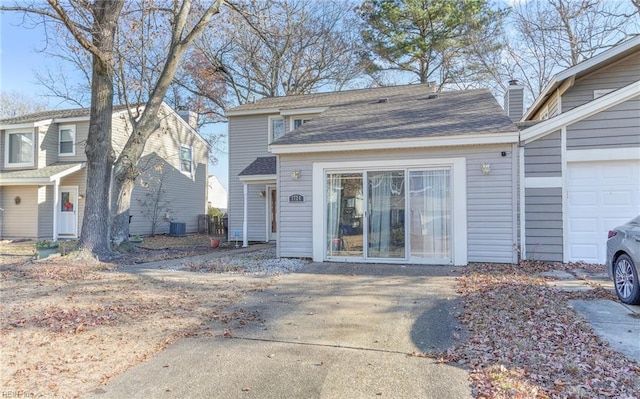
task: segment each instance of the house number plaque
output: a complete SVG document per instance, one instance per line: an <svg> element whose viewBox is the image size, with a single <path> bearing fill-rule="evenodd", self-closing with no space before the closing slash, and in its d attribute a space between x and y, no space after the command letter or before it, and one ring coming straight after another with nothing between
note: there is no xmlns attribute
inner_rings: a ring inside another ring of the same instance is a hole
<svg viewBox="0 0 640 399"><path fill-rule="evenodd" d="M304 202L304 196L300 194L294 194L289 196L289 202Z"/></svg>

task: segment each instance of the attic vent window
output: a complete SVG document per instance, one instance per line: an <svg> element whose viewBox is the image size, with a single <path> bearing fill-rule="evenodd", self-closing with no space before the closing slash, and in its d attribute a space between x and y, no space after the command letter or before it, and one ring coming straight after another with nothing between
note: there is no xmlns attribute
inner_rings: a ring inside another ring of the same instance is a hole
<svg viewBox="0 0 640 399"><path fill-rule="evenodd" d="M427 99L437 99L439 97L438 94L429 94L427 97Z"/></svg>
<svg viewBox="0 0 640 399"><path fill-rule="evenodd" d="M386 103L388 102L388 98L379 98L378 101L378 103Z"/></svg>

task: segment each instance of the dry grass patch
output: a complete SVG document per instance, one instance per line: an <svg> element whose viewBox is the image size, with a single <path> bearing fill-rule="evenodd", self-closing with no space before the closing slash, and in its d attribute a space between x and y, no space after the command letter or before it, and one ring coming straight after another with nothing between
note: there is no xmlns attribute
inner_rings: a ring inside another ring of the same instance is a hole
<svg viewBox="0 0 640 399"><path fill-rule="evenodd" d="M263 289L274 281L272 277L257 277L218 275L213 273L169 272L151 275L118 272L115 264L77 262L71 257L61 257L37 262L5 264L0 269L2 281L0 309L1 385L4 391L36 395L64 397L79 397L153 355L180 337L206 334L223 334L223 331L209 331L211 320L234 321L240 325L259 319L259 315L248 315L241 312L226 314L225 309L249 293Z"/></svg>

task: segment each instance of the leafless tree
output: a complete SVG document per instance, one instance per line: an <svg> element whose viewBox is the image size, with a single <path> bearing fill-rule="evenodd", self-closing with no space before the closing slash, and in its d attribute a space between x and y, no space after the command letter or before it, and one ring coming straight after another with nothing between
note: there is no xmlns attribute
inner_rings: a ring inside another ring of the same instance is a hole
<svg viewBox="0 0 640 399"><path fill-rule="evenodd" d="M39 16L52 23L58 28L64 28L70 32L80 47L91 54L92 62L92 92L89 131L85 149L87 160L87 180L86 203L79 249L97 255L102 255L110 253L108 226L104 221L109 219L109 208L103 205L108 203L111 169L113 158L111 143L111 118L113 106L113 90L114 62L113 51L117 21L125 0L97 0L91 3L76 1L71 1L64 4L58 0L47 0L47 5L37 2L16 2L15 6L0 6L0 10L24 12Z"/></svg>
<svg viewBox="0 0 640 399"><path fill-rule="evenodd" d="M547 0L516 3L507 22L509 42L507 62L511 74L520 79L527 89L530 98L535 98L557 72L577 64L614 45L627 38L629 34L638 33L640 27L639 23L638 12L628 0Z"/></svg>
<svg viewBox="0 0 640 399"><path fill-rule="evenodd" d="M0 119L10 118L35 112L44 111L47 109L47 103L37 98L34 98L17 91L10 91L6 92L0 92Z"/></svg>
<svg viewBox="0 0 640 399"><path fill-rule="evenodd" d="M189 0L140 0L134 3L129 3L124 15L140 15L144 24L146 18L167 28L161 54L151 58L158 61L153 67L153 75L145 82L139 81L139 85L148 84L146 96L137 98L129 109L132 132L126 144L116 158L112 150L111 127L116 72L115 43L124 0L98 0L91 2L73 0L63 4L58 0L47 0L48 7L36 2L26 3L17 1L15 6L0 6L0 10L24 12L40 16L71 35L80 48L92 54L91 106L89 134L86 146L87 164L87 182L86 205L80 241L81 250L100 256L110 254L109 231L111 226L111 238L118 243L128 238L128 211L130 207L131 194L138 174L136 167L148 138L160 125L158 114L163 100L168 91L181 59L192 43L221 9L224 0L196 2ZM109 190L113 182L110 208L104 205L109 204ZM103 221L110 220L110 224Z"/></svg>
<svg viewBox="0 0 640 399"><path fill-rule="evenodd" d="M350 2L323 2L312 0L250 0L242 3L235 8L236 12L228 15L226 23L215 30L207 30L197 42L194 51L186 62L183 84L195 93L211 97L207 90L223 85L228 86L228 96L222 101L226 104L242 104L253 98L309 93L322 89L338 90L353 82L361 74L358 64L359 39Z"/></svg>

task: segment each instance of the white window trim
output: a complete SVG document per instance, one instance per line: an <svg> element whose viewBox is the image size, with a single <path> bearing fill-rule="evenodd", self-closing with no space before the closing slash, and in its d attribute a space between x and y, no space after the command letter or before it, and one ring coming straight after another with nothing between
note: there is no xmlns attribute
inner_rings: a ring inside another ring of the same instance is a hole
<svg viewBox="0 0 640 399"><path fill-rule="evenodd" d="M193 146L186 145L181 143L180 147L179 156L179 164L180 172L183 174L190 176L193 174L194 170L194 159ZM183 170L182 163L182 156L181 156L183 147L185 149L189 149L191 155L190 168L191 170L187 171Z"/></svg>
<svg viewBox="0 0 640 399"><path fill-rule="evenodd" d="M446 166L451 168L451 178L453 193L452 199L453 203L453 237L452 241L453 247L452 257L453 265L460 266L468 264L467 249L467 219L466 158L438 158L436 159L421 159L374 161L319 162L313 163L312 182L313 187L312 210L312 226L323 226L323 228L313 228L313 262L325 262L325 248L326 226L324 221L325 193L325 173L329 171L360 170L386 168L424 168ZM349 261L355 262L359 261L371 263L372 259L350 259Z"/></svg>
<svg viewBox="0 0 640 399"><path fill-rule="evenodd" d="M72 156L76 156L76 125L59 125L58 142L58 156L63 157ZM70 130L72 135L72 151L69 153L60 153L61 145L60 147L61 141L61 136L62 130Z"/></svg>
<svg viewBox="0 0 640 399"><path fill-rule="evenodd" d="M289 131L295 130L294 129L294 121L297 120L309 120L313 119L316 115L307 114L305 115L293 115L289 117L290 122Z"/></svg>
<svg viewBox="0 0 640 399"><path fill-rule="evenodd" d="M15 131L11 132L5 131L5 156L4 167L29 167L35 165L35 151L37 146L36 143L36 134L34 130L29 131ZM32 141L33 145L32 152L32 157L31 162L15 163L10 163L9 149L10 137L13 134L24 134L29 132L32 136Z"/></svg>
<svg viewBox="0 0 640 399"><path fill-rule="evenodd" d="M283 121L283 129L285 124L285 119L283 116L277 115L275 116L269 116L268 119L268 144L271 144L273 141L273 136L272 125L273 127L272 121L278 119ZM286 133L285 131L283 134Z"/></svg>

